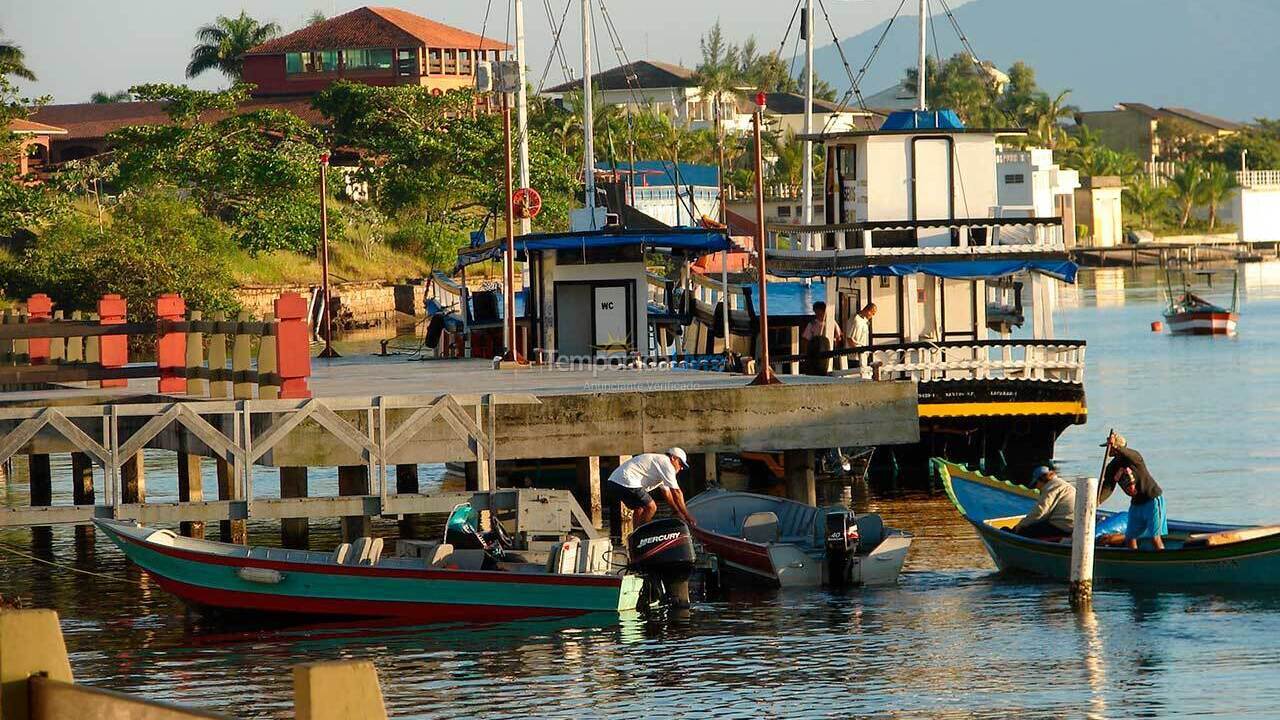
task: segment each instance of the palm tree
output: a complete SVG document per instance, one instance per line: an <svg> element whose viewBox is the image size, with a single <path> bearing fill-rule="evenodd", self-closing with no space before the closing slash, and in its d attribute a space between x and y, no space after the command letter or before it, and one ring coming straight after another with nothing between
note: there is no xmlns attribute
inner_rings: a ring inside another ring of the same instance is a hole
<svg viewBox="0 0 1280 720"><path fill-rule="evenodd" d="M1234 176L1223 164L1214 162L1208 165L1203 174L1201 184L1201 194L1203 201L1208 206L1208 230L1212 232L1216 223L1217 206L1225 199L1232 189L1238 186Z"/></svg>
<svg viewBox="0 0 1280 720"><path fill-rule="evenodd" d="M21 48L4 40L0 40L0 75L12 75L30 81L36 81L36 75L25 65L25 56Z"/></svg>
<svg viewBox="0 0 1280 720"><path fill-rule="evenodd" d="M1129 211L1140 215L1143 229L1149 229L1151 225L1151 220L1167 209L1171 197L1167 187L1159 186L1150 178L1137 178L1124 187L1124 200Z"/></svg>
<svg viewBox="0 0 1280 720"><path fill-rule="evenodd" d="M1199 203L1203 196L1203 181L1205 170L1201 164L1196 162L1188 162L1183 164L1178 172L1167 177L1169 191L1172 195L1180 211L1180 227L1185 228L1189 221L1193 207Z"/></svg>
<svg viewBox="0 0 1280 720"><path fill-rule="evenodd" d="M121 90L116 92L96 91L91 95L90 102L96 104L106 104L132 102L134 97L126 90Z"/></svg>
<svg viewBox="0 0 1280 720"><path fill-rule="evenodd" d="M211 24L203 26L195 33L199 43L193 48L190 61L186 69L186 77L193 78L209 70L218 70L232 80L238 80L242 74L244 54L250 49L280 35L280 26L275 23L260 23L243 11L235 18L220 16Z"/></svg>
<svg viewBox="0 0 1280 720"><path fill-rule="evenodd" d="M314 25L325 21L328 19L324 12L318 9L312 11L309 15L306 21L306 26Z"/></svg>
<svg viewBox="0 0 1280 720"><path fill-rule="evenodd" d="M1072 117L1076 111L1074 107L1065 103L1066 98L1072 90L1068 89L1051 98L1046 94L1039 97L1033 102L1030 110L1035 126L1036 136L1051 150L1057 148L1058 138L1066 134L1060 125L1060 121Z"/></svg>

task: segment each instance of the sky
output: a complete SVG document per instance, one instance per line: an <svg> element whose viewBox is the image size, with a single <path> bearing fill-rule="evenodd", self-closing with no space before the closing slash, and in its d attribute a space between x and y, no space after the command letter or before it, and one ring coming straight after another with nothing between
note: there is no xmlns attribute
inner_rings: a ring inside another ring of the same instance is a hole
<svg viewBox="0 0 1280 720"><path fill-rule="evenodd" d="M197 28L220 15L237 15L242 9L261 21L277 21L286 32L299 28L316 9L330 16L358 7L363 3L334 0L206 0L197 3L190 0L4 0L0 2L0 26L7 41L22 46L38 82L19 84L25 96L51 96L56 103L85 102L94 91L118 91L145 82L188 82L191 86L209 89L227 85L226 79L213 71L189 82L183 76ZM738 42L753 35L762 49L778 48L794 8L794 0L605 0L606 7L623 36L626 53L632 59L648 58L694 66L700 57L698 38L719 19L729 41ZM381 0L387 4L477 33L485 22L486 7L490 5L486 36L508 39L509 0ZM833 25L842 40L890 17L900 0L825 0ZM525 0L529 67L535 86L547 65L553 37L543 0ZM581 67L579 1L569 0L573 5L565 30L568 60L577 72ZM600 60L607 68L619 64L610 43L597 41ZM817 8L817 43L830 45L831 37ZM551 65L548 85L563 78L558 61ZM558 20L567 0L547 0ZM783 56L791 57L794 29ZM599 40L607 39L597 14ZM591 0L599 13L599 0Z"/></svg>

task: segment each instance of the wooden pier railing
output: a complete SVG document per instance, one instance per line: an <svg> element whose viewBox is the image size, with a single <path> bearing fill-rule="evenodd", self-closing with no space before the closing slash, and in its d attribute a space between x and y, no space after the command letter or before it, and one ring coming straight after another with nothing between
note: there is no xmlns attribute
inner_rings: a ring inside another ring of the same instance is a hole
<svg viewBox="0 0 1280 720"><path fill-rule="evenodd" d="M56 612L49 610L0 609L0 715L7 720L83 720L87 718L131 718L135 720L183 720L201 718L228 718L232 716L148 700L127 694L75 683ZM345 720L349 718L386 719L386 713L375 667L368 661L345 660L302 664L292 667L294 715L298 720Z"/></svg>
<svg viewBox="0 0 1280 720"><path fill-rule="evenodd" d="M156 321L128 323L126 301L118 295L106 294L98 301L97 313L72 312L69 318L54 308L52 300L45 294L32 295L18 311L5 311L0 329L0 390L34 389L54 384L77 383L104 388L127 387L132 379L157 378L159 393L199 397L249 399L299 399L309 397L310 351L306 300L296 293L284 293L275 302L275 313L257 320L242 312L230 320L222 313L213 313L207 321L200 310L188 310L181 295L165 294L155 300ZM130 340L136 345L141 341L154 342L154 359L146 362L130 362Z"/></svg>
<svg viewBox="0 0 1280 720"><path fill-rule="evenodd" d="M985 380L996 379L1051 381L1077 383L1084 382L1086 342L1078 340L1008 340L921 342L874 346L870 348L841 349L820 355L844 361L849 369L836 369L836 375L856 375L884 380L906 379L921 382L961 379ZM806 355L794 354L780 357L778 362L799 362L806 359Z"/></svg>

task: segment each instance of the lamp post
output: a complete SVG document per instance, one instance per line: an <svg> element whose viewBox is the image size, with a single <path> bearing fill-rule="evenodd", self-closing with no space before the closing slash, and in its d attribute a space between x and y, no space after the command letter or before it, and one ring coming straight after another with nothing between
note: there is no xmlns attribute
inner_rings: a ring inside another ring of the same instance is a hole
<svg viewBox="0 0 1280 720"><path fill-rule="evenodd" d="M320 155L320 208L321 230L321 259L323 310L323 330L325 347L318 356L322 358L331 358L342 357L332 346L332 326L331 299L329 279L329 253L327 223L327 170L330 160L330 153L326 151Z"/></svg>
<svg viewBox="0 0 1280 720"><path fill-rule="evenodd" d="M759 325L762 348L761 355L762 368L750 385L761 385L778 384L782 382L773 374L770 364L765 245L765 216L763 186L762 135L761 129L766 96L762 91L756 96L757 109L753 116L755 179L757 232L756 237L757 262L760 303Z"/></svg>
<svg viewBox="0 0 1280 720"><path fill-rule="evenodd" d="M514 240L515 232L512 143L511 132L511 110L507 93L504 88L502 96L505 166L505 201L506 247L504 267L504 321L506 340L502 363L524 364L516 348L517 342L514 279L515 251Z"/></svg>

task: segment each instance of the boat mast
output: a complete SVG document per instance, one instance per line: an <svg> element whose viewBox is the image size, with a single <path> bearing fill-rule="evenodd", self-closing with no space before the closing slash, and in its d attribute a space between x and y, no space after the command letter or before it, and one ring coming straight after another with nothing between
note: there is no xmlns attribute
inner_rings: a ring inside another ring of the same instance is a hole
<svg viewBox="0 0 1280 720"><path fill-rule="evenodd" d="M919 53L917 87L917 100L916 109L920 111L927 110L926 93L927 38L927 0L919 0Z"/></svg>
<svg viewBox="0 0 1280 720"><path fill-rule="evenodd" d="M516 95L518 147L518 177L519 187L524 188L530 187L528 116L527 109L527 76L523 0L514 0L516 59L518 66L518 78L519 84ZM520 221L520 234L527 234L531 232L531 219L523 216Z"/></svg>
<svg viewBox="0 0 1280 720"><path fill-rule="evenodd" d="M582 11L583 87L583 110L585 206L590 215L591 229L597 229L595 210L596 204L594 170L594 153L593 102L591 78L592 73L591 54L591 0L581 0Z"/></svg>
<svg viewBox="0 0 1280 720"><path fill-rule="evenodd" d="M813 132L814 71L813 8L813 0L806 0L802 25L805 34L806 48L805 79L805 94L803 128L805 139L803 143L802 196L802 224L813 225L813 152L812 141L808 138ZM806 235L807 250L816 250L813 235Z"/></svg>

